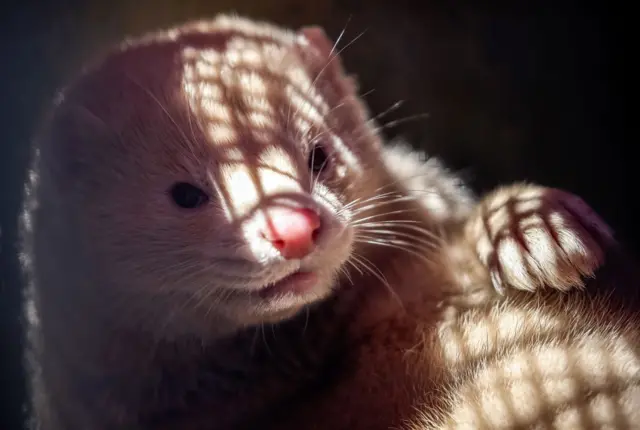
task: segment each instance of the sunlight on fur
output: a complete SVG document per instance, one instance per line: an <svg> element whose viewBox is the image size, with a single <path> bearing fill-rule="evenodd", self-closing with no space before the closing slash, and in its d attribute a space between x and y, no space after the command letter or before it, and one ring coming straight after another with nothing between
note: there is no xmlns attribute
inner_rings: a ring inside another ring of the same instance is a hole
<svg viewBox="0 0 640 430"><path fill-rule="evenodd" d="M227 188L246 192L221 202L231 220L244 218L259 205L261 197L296 190L301 179L294 167L301 164L277 144L291 138L287 133L304 140L310 136L319 125L324 124L329 108L306 70L291 60L288 47L296 41L304 41L304 37L289 33L275 35L265 30L264 34L257 34L254 39L244 37L230 38L224 51L185 48L183 52L183 89L190 109L200 121L205 123L212 144L220 150L220 174ZM357 161L343 143L339 149L348 166L343 168L343 176L348 168L355 168ZM333 139L336 146L341 144L340 140L326 131L319 132ZM278 185L279 190L264 189L270 184ZM275 38L272 44L256 37ZM286 116L285 129L282 123L282 115ZM292 184L290 189L284 187L288 181ZM249 160L257 160L254 166ZM218 24L224 27L225 20Z"/></svg>
<svg viewBox="0 0 640 430"><path fill-rule="evenodd" d="M479 206L479 214L467 224L467 234L476 241L476 250L481 261L490 269L492 279L498 291L504 291L505 286L528 291L551 286L556 289L567 290L584 285L583 277L592 277L594 268L600 266L604 260L604 254L598 243L607 244L612 242L612 233L606 223L600 222L596 216L581 199L560 190L523 185L499 188ZM582 214L583 220L575 214Z"/></svg>
<svg viewBox="0 0 640 430"><path fill-rule="evenodd" d="M411 428L424 430L544 428L584 430L598 428L632 429L640 426L640 352L637 334L601 320L598 326L592 320L596 313L589 315L588 305L562 313L560 303L550 307L533 303L524 306L508 300L504 304L488 309L471 311L439 329L439 339L443 348L443 363L450 377L448 394L445 405L436 412L422 410L423 419Z"/></svg>

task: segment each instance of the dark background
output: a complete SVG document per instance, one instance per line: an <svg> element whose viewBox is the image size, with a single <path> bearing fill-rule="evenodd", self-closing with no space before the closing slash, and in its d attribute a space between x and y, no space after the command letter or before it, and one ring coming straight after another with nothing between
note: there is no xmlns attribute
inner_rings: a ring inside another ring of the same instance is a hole
<svg viewBox="0 0 640 430"><path fill-rule="evenodd" d="M322 24L334 39L351 16L341 47L366 29L366 33L343 53L347 69L359 75L362 93L375 89L366 99L375 114L382 112L399 99L407 102L381 122L428 112L429 117L384 130L389 136L402 135L460 170L476 190L515 180L527 180L564 188L582 196L610 223L633 252L640 246L640 230L635 218L637 162L631 150L637 144L631 133L625 100L635 89L631 81L638 46L627 48L627 23L632 15L630 7L622 9L613 1L596 5L572 1L504 2L507 6L478 1L457 1L446 8L435 2L364 0L244 0L226 1L204 0L90 0L82 1L25 0L5 3L0 10L0 235L0 351L1 429L18 429L24 391L20 360L20 283L16 252L16 221L32 132L55 90L86 60L123 36L229 10L295 27L305 24Z"/></svg>

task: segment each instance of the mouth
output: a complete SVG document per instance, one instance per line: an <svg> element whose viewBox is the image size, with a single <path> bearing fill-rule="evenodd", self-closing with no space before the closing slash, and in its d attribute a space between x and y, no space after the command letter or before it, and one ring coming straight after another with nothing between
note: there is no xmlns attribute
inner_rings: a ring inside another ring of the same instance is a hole
<svg viewBox="0 0 640 430"><path fill-rule="evenodd" d="M301 296L309 293L318 282L318 277L314 272L304 271L297 271L272 284L266 286L256 293L262 298L272 298L276 296L289 295Z"/></svg>

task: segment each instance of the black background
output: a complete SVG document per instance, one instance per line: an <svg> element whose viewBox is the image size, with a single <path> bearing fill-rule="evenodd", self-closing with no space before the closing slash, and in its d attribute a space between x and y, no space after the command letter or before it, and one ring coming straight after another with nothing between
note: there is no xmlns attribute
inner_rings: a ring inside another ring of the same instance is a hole
<svg viewBox="0 0 640 430"><path fill-rule="evenodd" d="M476 190L515 180L526 180L567 189L582 196L615 228L620 239L636 252L640 243L640 232L635 213L637 164L626 99L634 91L636 46L627 43L627 26L632 17L631 8L608 2L595 4L566 1L511 2L497 3L466 1L449 2L447 7L435 2L381 1L315 1L265 0L257 1L143 0L79 1L25 0L3 4L0 20L0 203L1 252L0 271L1 413L0 429L18 429L24 390L20 362L20 284L16 251L16 222L32 131L55 90L84 60L125 35L233 9L241 13L295 27L305 24L321 24L334 39L349 20L343 45L366 28L366 33L343 53L347 68L359 76L363 93L375 89L366 99L376 114L402 98L406 104L384 118L383 122L421 113L430 113L427 119L404 122L402 126L385 130L389 136L402 135L460 170Z"/></svg>

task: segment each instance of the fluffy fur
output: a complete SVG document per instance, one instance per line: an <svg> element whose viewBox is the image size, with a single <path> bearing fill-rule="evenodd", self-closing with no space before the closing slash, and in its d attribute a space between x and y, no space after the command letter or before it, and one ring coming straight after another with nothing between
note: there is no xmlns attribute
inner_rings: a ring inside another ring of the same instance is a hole
<svg viewBox="0 0 640 430"><path fill-rule="evenodd" d="M456 177L432 160L423 162L404 146L383 147L352 79L345 75L334 47L318 27L292 31L236 17L222 16L210 21L195 22L128 42L84 71L59 97L39 136L23 224L26 244L23 259L30 282L26 304L30 327L34 429L198 429L277 428L364 429L412 426L435 428L450 425L516 428L521 423L574 422L571 407L555 408L518 399L511 419L497 398L503 387L517 396L530 393L522 381L522 355L531 354L548 373L535 380L543 384L557 371L564 378L572 367L557 368L559 353L602 360L604 347L612 347L618 384L594 385L597 379L577 378L581 386L560 399L575 405L585 401L606 412L600 397L620 395L618 422L635 419L639 373L637 331L627 315L579 296L532 295L518 290L570 289L599 266L611 237L604 224L576 198L560 191L525 185L502 188L477 203ZM311 206L321 214L324 226L315 253L299 261L285 260L257 235L257 229L278 205ZM207 205L189 212L172 205L169 190L178 181L197 185L208 197ZM318 281L306 294L267 294L270 286L299 269L316 273ZM326 152L328 163L315 172L308 167L319 147ZM497 389L489 383L504 367L510 369ZM471 414L486 406L483 394L489 394L488 413Z"/></svg>

